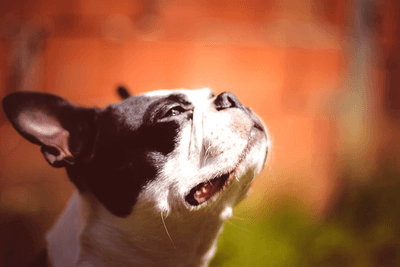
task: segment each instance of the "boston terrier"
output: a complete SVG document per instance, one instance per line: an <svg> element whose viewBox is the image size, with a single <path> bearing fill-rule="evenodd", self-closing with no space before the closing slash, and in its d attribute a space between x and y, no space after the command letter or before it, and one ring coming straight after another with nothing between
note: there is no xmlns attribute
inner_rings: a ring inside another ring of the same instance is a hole
<svg viewBox="0 0 400 267"><path fill-rule="evenodd" d="M216 95L208 88L195 90L163 90L132 96L120 87L121 102L102 108L88 108L75 105L60 97L48 93L19 92L8 95L2 102L7 117L18 132L29 141L40 146L43 156L52 167L65 167L70 179L77 189L54 226L46 237L49 266L59 267L154 266L193 267L208 266L216 251L217 241L226 220L232 216L232 207L245 198L254 178L262 169L266 160L269 142L265 125L253 112L239 101L234 94L227 92Z"/></svg>

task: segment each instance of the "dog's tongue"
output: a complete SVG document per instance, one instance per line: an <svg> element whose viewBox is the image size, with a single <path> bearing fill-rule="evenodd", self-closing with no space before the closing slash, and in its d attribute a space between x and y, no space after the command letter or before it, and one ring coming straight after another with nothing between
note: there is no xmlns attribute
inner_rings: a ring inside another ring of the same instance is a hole
<svg viewBox="0 0 400 267"><path fill-rule="evenodd" d="M223 181L220 179L215 179L206 183L198 190L194 193L194 199L199 203L197 204L201 204L205 202L209 199L216 193L221 189L220 183Z"/></svg>

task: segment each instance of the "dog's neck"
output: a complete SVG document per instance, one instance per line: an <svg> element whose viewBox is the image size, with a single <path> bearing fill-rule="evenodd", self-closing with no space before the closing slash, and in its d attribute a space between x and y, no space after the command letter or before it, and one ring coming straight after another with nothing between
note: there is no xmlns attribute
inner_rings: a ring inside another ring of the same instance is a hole
<svg viewBox="0 0 400 267"><path fill-rule="evenodd" d="M207 266L215 254L218 237L222 231L224 223L232 214L232 208L228 206L213 210L211 214L207 210L207 217L202 214L189 218L181 214L175 215L154 214L154 210L141 206L135 208L140 209L140 213L135 213L128 219L115 217L95 201L91 201L91 197L82 196L76 191L60 218L52 230L47 236L50 259L54 267L69 266L183 266Z"/></svg>

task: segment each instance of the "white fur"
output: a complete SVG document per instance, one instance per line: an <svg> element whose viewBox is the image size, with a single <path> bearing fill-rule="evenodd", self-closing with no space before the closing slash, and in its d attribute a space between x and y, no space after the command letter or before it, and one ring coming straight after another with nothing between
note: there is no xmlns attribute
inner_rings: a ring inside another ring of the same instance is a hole
<svg viewBox="0 0 400 267"><path fill-rule="evenodd" d="M168 161L160 172L159 176L146 186L139 195L132 214L125 218L116 217L106 210L92 195L75 193L52 230L47 236L50 260L55 267L78 266L82 267L91 266L175 266L191 266L195 267L207 266L215 254L217 241L226 220L232 216L232 207L245 198L253 179L262 169L267 148L267 140L265 136L260 138L242 159L239 159L247 145L253 123L245 113L238 109L228 109L217 111L213 105L215 98L209 99L210 89L200 90L159 91L147 93L147 95L166 95L172 92L184 93L194 105L193 122L181 130L179 144L171 154ZM184 198L195 185L235 169L236 176L227 188L207 202L197 206L190 206Z"/></svg>

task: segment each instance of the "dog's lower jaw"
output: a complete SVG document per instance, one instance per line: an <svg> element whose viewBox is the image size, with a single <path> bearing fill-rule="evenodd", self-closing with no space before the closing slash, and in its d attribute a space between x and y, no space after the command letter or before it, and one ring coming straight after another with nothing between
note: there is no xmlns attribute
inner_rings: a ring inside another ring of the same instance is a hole
<svg viewBox="0 0 400 267"><path fill-rule="evenodd" d="M232 214L231 206L220 207L201 220L196 219L190 220L183 217L170 215L166 218L160 213L156 220L151 210L141 208L140 217L129 220L115 217L100 205L94 208L95 213L85 215L84 221L75 225L70 225L71 217L81 213L82 207L95 204L90 202L90 197L80 195L76 193L67 206L64 214L48 236L49 253L50 259L54 267L67 266L77 266L81 267L94 266L106 267L111 266L135 266L139 267L150 266L182 266L204 267L208 266L216 251L218 237L222 231L224 223ZM56 229L59 223L61 230L58 237ZM56 250L61 251L60 255L51 254ZM73 236L77 238L71 238L69 243L64 240ZM56 239L62 239L63 243L56 243ZM69 227L65 227L65 223L69 223ZM151 221L145 218L151 216ZM84 229L79 227L85 225Z"/></svg>

